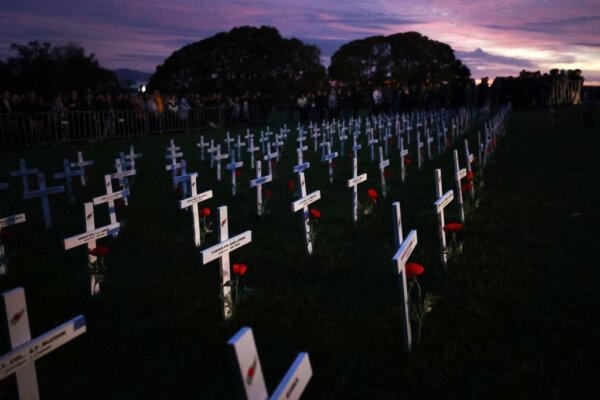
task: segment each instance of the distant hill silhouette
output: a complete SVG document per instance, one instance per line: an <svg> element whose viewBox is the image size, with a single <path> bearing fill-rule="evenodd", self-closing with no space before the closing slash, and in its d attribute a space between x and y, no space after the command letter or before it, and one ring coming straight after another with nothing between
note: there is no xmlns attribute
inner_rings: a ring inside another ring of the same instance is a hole
<svg viewBox="0 0 600 400"><path fill-rule="evenodd" d="M134 82L138 82L143 81L147 82L153 73L149 73L130 69L124 68L113 70L113 71L117 76L120 80L126 80Z"/></svg>

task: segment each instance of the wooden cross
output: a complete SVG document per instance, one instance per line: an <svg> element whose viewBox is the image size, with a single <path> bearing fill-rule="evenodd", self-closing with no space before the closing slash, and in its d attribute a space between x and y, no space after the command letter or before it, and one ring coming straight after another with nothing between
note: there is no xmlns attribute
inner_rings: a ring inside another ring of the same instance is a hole
<svg viewBox="0 0 600 400"><path fill-rule="evenodd" d="M266 137L263 131L261 131L260 136L260 140L259 140L261 147L261 151L263 155L267 152L266 151L265 143L269 141L269 139L267 135Z"/></svg>
<svg viewBox="0 0 600 400"><path fill-rule="evenodd" d="M252 238L252 231L248 230L229 239L228 224L228 214L226 205L218 208L218 216L219 222L218 229L219 243L211 247L206 249L201 252L203 266L216 259L219 259L221 274L222 286L222 296L224 304L223 313L225 319L229 319L232 315L233 308L230 294L231 288L230 253L235 250L251 242Z"/></svg>
<svg viewBox="0 0 600 400"><path fill-rule="evenodd" d="M327 153L323 155L322 162L327 162L328 164L328 168L329 178L330 184L333 184L333 161L337 156L338 158L338 152L331 152L331 144L332 143L328 142L326 143Z"/></svg>
<svg viewBox="0 0 600 400"><path fill-rule="evenodd" d="M75 201L75 197L73 191L72 178L78 176L83 176L83 170L79 169L71 170L71 166L68 158L63 160L64 171L54 174L53 177L55 179L64 179L66 184L67 191L69 202L74 203Z"/></svg>
<svg viewBox="0 0 600 400"><path fill-rule="evenodd" d="M440 258L443 265L445 267L447 263L446 238L444 229L445 221L445 216L444 209L451 203L454 198L454 194L452 189L443 194L441 169L435 169L435 190L437 199L434 204L434 209L437 215L438 223L438 234L440 242Z"/></svg>
<svg viewBox="0 0 600 400"><path fill-rule="evenodd" d="M298 148L297 152L298 158L298 165L294 166L294 170L298 175L299 186L301 190L301 194L300 198L292 203L292 211L296 212L301 209L303 210L303 222L305 230L305 236L308 254L311 255L313 251L313 240L311 231L309 210L308 206L313 203L319 200L321 196L321 194L319 190L307 195L304 170L311 166L308 162L304 163L302 152Z"/></svg>
<svg viewBox="0 0 600 400"><path fill-rule="evenodd" d="M406 264L407 261L417 245L417 230L411 230L406 238L403 238L403 234L401 216L401 209L399 201L392 204L392 210L394 217L394 223L393 227L395 240L394 244L398 249L392 259L396 265L398 277L399 278L401 311L403 324L402 328L405 351L408 353L412 351L412 339L409 310L409 295L407 287Z"/></svg>
<svg viewBox="0 0 600 400"><path fill-rule="evenodd" d="M37 175L40 171L36 168L27 168L26 161L23 157L20 161L20 170L11 171L11 177L21 177L22 181L23 189L23 193L29 192L29 184L28 175Z"/></svg>
<svg viewBox="0 0 600 400"><path fill-rule="evenodd" d="M189 175L191 190L191 194L189 198L184 199L180 201L180 209L186 209L191 207L193 218L194 238L196 247L201 247L201 238L199 214L199 203L209 199L213 197L213 193L211 189L202 193L198 194L197 187L197 173L193 173Z"/></svg>
<svg viewBox="0 0 600 400"><path fill-rule="evenodd" d="M196 145L199 149L200 147L200 153L201 161L204 162L205 158L205 148L206 148L210 147L210 143L204 141L204 136L202 135L200 136L200 140Z"/></svg>
<svg viewBox="0 0 600 400"><path fill-rule="evenodd" d="M0 232L4 228L14 225L26 222L26 218L25 214L18 214L0 219ZM7 269L7 262L8 262L5 249L2 240L2 236L0 236L0 276L6 275Z"/></svg>
<svg viewBox="0 0 600 400"><path fill-rule="evenodd" d="M241 386L243 387L246 398L250 400L264 399L277 400L298 400L301 396L310 380L313 373L308 353L300 352L271 396L269 397L265 382L262 368L256 346L252 329L248 327L243 327L228 341L228 345L232 346L233 355L237 363L239 369Z"/></svg>
<svg viewBox="0 0 600 400"><path fill-rule="evenodd" d="M257 203L256 202L257 208L257 215L262 217L263 211L263 206L262 185L272 181L272 175L262 176L262 171L261 162L259 159L256 163L256 179L250 181L250 187L256 187Z"/></svg>
<svg viewBox="0 0 600 400"><path fill-rule="evenodd" d="M340 147L340 151L343 156L344 152L344 147L345 149L344 143L345 145L345 140L349 138L348 137L346 134L347 129L344 125L340 130L339 135Z"/></svg>
<svg viewBox="0 0 600 400"><path fill-rule="evenodd" d="M353 192L353 221L357 223L358 217L358 184L359 184L367 180L367 173L364 173L358 176L358 158L354 156L353 161L353 177L347 181L347 187L352 188Z"/></svg>
<svg viewBox="0 0 600 400"><path fill-rule="evenodd" d="M317 152L318 146L318 139L320 135L319 130L319 128L315 126L313 129L313 132L311 136L313 140L314 147L314 151Z"/></svg>
<svg viewBox="0 0 600 400"><path fill-rule="evenodd" d="M175 178L177 175L178 168L179 170L182 164L178 162L177 158L183 157L183 153L181 152L177 153L176 151L172 149L170 153L166 155L166 160L170 161L170 163L165 166L166 171L171 171L172 179L174 188L177 188L177 183L175 182Z"/></svg>
<svg viewBox="0 0 600 400"><path fill-rule="evenodd" d="M235 152L231 153L231 161L228 165L227 163L225 168L231 171L231 178L232 196L235 196L237 192L236 173L237 169L243 167L244 163L242 162L236 162L235 157Z"/></svg>
<svg viewBox="0 0 600 400"><path fill-rule="evenodd" d="M68 321L32 340L30 331L28 314L24 291L23 287L18 287L9 291L2 293L8 330L10 341L11 351L0 358L0 380L4 380L12 374L16 375L18 395L19 399L34 400L40 399L35 365L35 361L86 332L86 323L84 315L80 315Z"/></svg>
<svg viewBox="0 0 600 400"><path fill-rule="evenodd" d="M45 177L43 173L37 173L38 183L38 190L25 192L24 195L24 199L41 198L42 210L46 229L48 230L52 228L52 223L50 210L49 205L48 196L65 192L64 191L64 186L46 187Z"/></svg>
<svg viewBox="0 0 600 400"><path fill-rule="evenodd" d="M86 245L88 250L88 261L90 269L93 263L97 261L97 258L90 253L91 250L97 247L96 240L109 236L117 236L121 227L120 223L112 223L100 228L95 228L94 206L94 202L86 202L84 205L84 214L86 226L86 232L67 238L63 240L64 249L67 250L84 245ZM93 297L100 292L100 283L97 278L99 278L92 273L90 273L90 292Z"/></svg>
<svg viewBox="0 0 600 400"><path fill-rule="evenodd" d="M278 163L280 159L280 153L281 155L280 149L284 146L285 142L281 140L281 136L276 134L275 137L274 146L275 144L276 158Z"/></svg>
<svg viewBox="0 0 600 400"><path fill-rule="evenodd" d="M75 162L70 163L70 167L71 167L75 168L76 167L80 169L82 173L81 174L80 178L81 186L84 187L86 186L85 167L94 165L94 161L86 161L84 160L82 151L78 151L77 154L77 161Z"/></svg>

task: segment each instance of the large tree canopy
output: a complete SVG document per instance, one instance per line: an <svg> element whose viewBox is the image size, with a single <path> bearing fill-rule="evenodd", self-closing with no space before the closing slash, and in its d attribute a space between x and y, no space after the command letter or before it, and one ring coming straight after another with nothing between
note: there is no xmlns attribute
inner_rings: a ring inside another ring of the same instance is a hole
<svg viewBox="0 0 600 400"><path fill-rule="evenodd" d="M150 87L165 91L182 93L193 92L202 94L217 93L238 96L250 92L255 93L259 92L269 94L275 98L283 99L289 94L296 95L302 91L315 90L322 82L326 71L320 63L320 51L316 46L306 45L298 39L283 39L276 28L263 26L259 28L245 26L235 28L228 32L224 32L203 40L187 45L173 53L163 64L158 66L150 81Z"/></svg>
<svg viewBox="0 0 600 400"><path fill-rule="evenodd" d="M11 51L16 54L4 63L0 63L0 86L7 89L20 92L35 92L45 94L51 94L55 92L65 92L73 89L82 91L86 89L98 90L111 88L118 84L116 76L110 71L100 66L93 53L86 55L84 48L72 43L62 46L53 46L49 43L40 44L37 40L26 45L12 44Z"/></svg>
<svg viewBox="0 0 600 400"><path fill-rule="evenodd" d="M423 87L437 87L447 84L464 83L470 78L470 71L461 61L455 58L454 51L449 45L433 40L416 32L407 32L384 36L374 36L363 39L352 41L344 45L333 55L329 69L330 78L352 85L357 85L363 88L371 88L375 86L383 85L386 81L393 81L401 85Z"/></svg>

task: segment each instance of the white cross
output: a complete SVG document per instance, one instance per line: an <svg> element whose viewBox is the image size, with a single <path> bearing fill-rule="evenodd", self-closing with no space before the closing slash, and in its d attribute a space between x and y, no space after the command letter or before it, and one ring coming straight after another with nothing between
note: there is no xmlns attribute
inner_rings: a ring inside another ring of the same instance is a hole
<svg viewBox="0 0 600 400"><path fill-rule="evenodd" d="M468 173L472 173L473 172L472 167L473 162L474 164L474 155L470 152L469 148L468 139L464 138L464 150L466 162L466 168ZM474 192L474 185L471 185L470 191L470 195L473 197L475 193Z"/></svg>
<svg viewBox="0 0 600 400"><path fill-rule="evenodd" d="M408 150L404 148L404 139L400 137L399 142L400 149L399 156L400 154L401 174L401 179L404 184L405 181L406 174L405 157L409 154Z"/></svg>
<svg viewBox="0 0 600 400"><path fill-rule="evenodd" d="M64 186L46 187L45 177L43 173L37 173L38 183L38 190L25 192L24 195L24 199L41 198L42 209L46 228L48 230L52 228L52 223L50 210L49 205L48 196L65 192L64 191Z"/></svg>
<svg viewBox="0 0 600 400"><path fill-rule="evenodd" d="M460 169L459 163L458 150L452 150L454 167L455 191L455 196L457 200L458 205L460 222L464 224L465 218L463 199L461 187L461 181L467 174L467 168Z"/></svg>
<svg viewBox="0 0 600 400"><path fill-rule="evenodd" d="M263 211L263 206L262 185L272 181L272 175L262 176L262 169L261 162L259 159L256 163L256 179L250 181L250 187L256 187L257 203L257 215L262 217Z"/></svg>
<svg viewBox="0 0 600 400"><path fill-rule="evenodd" d="M237 144L236 142L237 158L238 160L242 160L242 147L246 147L246 144L242 142L241 137L240 135L237 135Z"/></svg>
<svg viewBox="0 0 600 400"><path fill-rule="evenodd" d="M75 162L70 163L70 167L74 167L72 168L78 167L82 172L81 177L80 175L81 186L84 187L86 186L85 167L94 165L94 161L86 161L84 160L82 151L78 151L77 154L77 161Z"/></svg>
<svg viewBox="0 0 600 400"><path fill-rule="evenodd" d="M309 211L308 206L320 199L321 195L319 190L307 195L304 171L306 169L311 165L303 162L302 150L297 149L298 161L298 165L294 166L294 170L298 175L299 186L301 190L301 194L300 198L292 203L292 211L296 212L301 209L303 210L303 220L305 231L305 235L307 246L307 251L310 256L313 251L313 240L311 231Z"/></svg>
<svg viewBox="0 0 600 400"><path fill-rule="evenodd" d="M379 163L380 177L382 192L383 197L386 198L387 194L387 188L385 174L385 168L387 168L390 164L390 160L388 159L384 159L384 157L383 150L381 146L379 146Z"/></svg>
<svg viewBox="0 0 600 400"><path fill-rule="evenodd" d="M106 194L101 196L96 197L91 200L94 206L103 204L107 203L110 221L110 224L113 225L117 223L117 219L115 205L115 200L121 199L126 200L129 193L129 189L124 189L120 191L116 192L113 191L112 180L117 178L113 177L117 174L109 174L104 176Z"/></svg>
<svg viewBox="0 0 600 400"><path fill-rule="evenodd" d="M165 155L166 160L171 162L166 167L166 171L171 171L172 179L174 188L177 188L177 183L175 182L175 178L177 175L177 171L181 165L177 159L184 156L182 152L177 153L175 149L176 148L172 147L169 154Z"/></svg>
<svg viewBox="0 0 600 400"><path fill-rule="evenodd" d="M135 150L134 145L130 145L130 149L129 153L125 155L125 160L127 160L132 169L135 169L136 159L144 157L142 153L135 153Z"/></svg>
<svg viewBox="0 0 600 400"><path fill-rule="evenodd" d="M308 353L300 352L271 396L269 397L265 382L262 368L256 346L252 329L248 327L243 327L227 342L231 346L239 369L241 381L247 399L252 400L260 399L279 400L298 400L301 396L310 380L313 373Z"/></svg>
<svg viewBox="0 0 600 400"><path fill-rule="evenodd" d="M196 146L201 149L200 150L201 161L203 162L205 159L205 147L210 147L210 143L204 141L204 137L202 134L200 137L200 141L199 141Z"/></svg>
<svg viewBox="0 0 600 400"><path fill-rule="evenodd" d="M314 147L314 151L317 152L318 146L318 139L320 135L318 127L314 127L313 130L313 132L311 136L313 140Z"/></svg>
<svg viewBox="0 0 600 400"><path fill-rule="evenodd" d="M416 133L417 155L417 163L418 169L420 172L423 164L423 159L421 151L424 147L424 143L421 140L421 135L419 130L417 129L415 133Z"/></svg>
<svg viewBox="0 0 600 400"><path fill-rule="evenodd" d="M446 266L447 262L446 239L444 228L445 222L445 216L444 209L451 203L454 198L454 194L452 190L443 193L442 184L441 169L435 169L435 190L437 199L434 204L434 209L437 215L438 223L438 234L440 242L440 255L442 264Z"/></svg>
<svg viewBox="0 0 600 400"><path fill-rule="evenodd" d="M19 399L34 400L40 399L35 366L35 361L86 332L86 323L84 315L80 315L56 327L32 340L30 331L28 314L24 291L23 287L18 287L9 291L2 293L8 330L10 341L11 351L0 358L0 380L4 380L12 374L16 375L18 394Z"/></svg>
<svg viewBox="0 0 600 400"><path fill-rule="evenodd" d="M230 137L230 132L228 132L226 133L226 137L224 140L225 144L226 143L228 155L229 154L231 153L231 143L235 141L234 139Z"/></svg>
<svg viewBox="0 0 600 400"><path fill-rule="evenodd" d="M409 312L409 296L407 287L406 266L407 261L417 245L417 230L411 230L405 240L403 237L401 215L401 208L399 202L392 203L392 211L394 215L394 225L395 245L398 249L392 259L396 265L399 278L402 321L403 321L403 335L405 351L408 353L412 350L412 339Z"/></svg>
<svg viewBox="0 0 600 400"><path fill-rule="evenodd" d="M429 161L433 160L432 159L431 144L434 140L434 138L430 136L429 128L426 125L425 128L425 135L427 147L427 156Z"/></svg>
<svg viewBox="0 0 600 400"><path fill-rule="evenodd" d="M190 177L191 189L191 196L187 198L180 201L180 208L185 209L191 207L193 217L194 237L196 247L201 247L201 237L199 215L198 207L200 202L207 200L213 197L213 193L211 189L202 193L198 194L197 187L197 173L193 173L188 177Z"/></svg>
<svg viewBox="0 0 600 400"><path fill-rule="evenodd" d="M222 146L218 145L216 147L216 151L214 157L215 160L217 164L217 181L221 182L221 160L225 160L225 159L229 158L229 154L221 154L221 147Z"/></svg>
<svg viewBox="0 0 600 400"><path fill-rule="evenodd" d="M0 232L4 228L10 226L26 222L26 218L25 214L18 214L0 219ZM5 249L2 241L2 237L0 235L0 276L6 275L7 270L7 262L8 262Z"/></svg>
<svg viewBox="0 0 600 400"><path fill-rule="evenodd" d="M280 149L284 146L285 142L281 140L281 138L280 136L276 134L275 137L274 145L275 145L277 163L280 159Z"/></svg>
<svg viewBox="0 0 600 400"><path fill-rule="evenodd" d="M190 178L190 176L187 172L187 167L186 160L184 159L183 158L179 164L180 175L175 176L173 180L177 188L181 183L182 187L182 194L185 198L188 194L188 182Z"/></svg>
<svg viewBox="0 0 600 400"><path fill-rule="evenodd" d="M86 232L67 238L63 240L65 250L67 250L84 245L86 245L88 250L88 261L90 269L92 264L98 259L89 252L91 250L97 247L96 241L110 235L115 237L120 229L120 223L109 224L109 225L99 228L95 228L94 206L94 202L86 202L84 205L84 214L86 226ZM90 273L90 292L93 297L100 292L100 283L95 275Z"/></svg>
<svg viewBox="0 0 600 400"><path fill-rule="evenodd" d="M214 144L214 139L211 139L210 143L210 147L207 150L207 151L210 155L210 167L211 169L214 168L215 158L214 158L217 148Z"/></svg>
<svg viewBox="0 0 600 400"><path fill-rule="evenodd" d="M238 168L239 168L243 167L244 163L242 162L236 162L235 157L235 152L231 153L231 161L228 165L227 163L225 168L231 171L231 178L232 196L235 196L237 192L236 173Z"/></svg>
<svg viewBox="0 0 600 400"><path fill-rule="evenodd" d="M367 180L367 173L364 173L359 176L358 173L358 161L357 157L353 157L353 177L347 181L348 188L352 188L353 192L353 221L357 223L358 217L358 184L359 184Z"/></svg>
<svg viewBox="0 0 600 400"><path fill-rule="evenodd" d="M175 145L173 138L172 140L171 138L169 147L166 148L167 152L171 153L172 154L181 149L180 148L180 147Z"/></svg>
<svg viewBox="0 0 600 400"><path fill-rule="evenodd" d="M22 181L23 189L23 193L29 192L29 186L28 175L36 175L40 172L37 168L27 168L26 164L26 160L22 158L20 161L20 170L11 171L11 177L21 177Z"/></svg>
<svg viewBox="0 0 600 400"><path fill-rule="evenodd" d="M268 136L265 136L264 132L262 131L261 130L260 139L259 141L261 145L261 151L263 155L266 153L265 142L268 142L269 140Z"/></svg>
<svg viewBox="0 0 600 400"><path fill-rule="evenodd" d="M345 146L344 146L346 138L347 140L348 138L348 137L345 132L346 132L347 129L344 125L340 131L339 135L340 147L340 151L342 155L344 154L344 150Z"/></svg>
<svg viewBox="0 0 600 400"><path fill-rule="evenodd" d="M54 179L64 179L66 184L67 191L69 202L74 203L75 201L75 197L73 193L72 177L79 176L83 176L83 170L80 169L72 170L71 171L69 159L64 159L63 162L64 172L55 173L53 176Z"/></svg>
<svg viewBox="0 0 600 400"><path fill-rule="evenodd" d="M219 243L202 251L202 262L204 266L215 259L219 259L222 280L221 284L222 290L222 296L224 303L223 313L225 319L229 319L232 315L232 300L230 296L231 289L230 280L231 282L230 259L230 253L235 250L251 242L252 240L252 231L248 230L229 239L228 224L228 214L226 205L218 208L218 216L219 222L218 229Z"/></svg>
<svg viewBox="0 0 600 400"><path fill-rule="evenodd" d="M328 170L330 183L333 184L333 161L337 156L338 158L338 152L331 152L331 144L332 143L328 142L326 143L327 153L323 155L322 162L327 162L328 164Z"/></svg>
<svg viewBox="0 0 600 400"><path fill-rule="evenodd" d="M373 130L371 129L368 134L369 136L368 143L370 147L371 162L374 162L374 145L378 143L379 142L378 139L375 139L374 136Z"/></svg>
<svg viewBox="0 0 600 400"><path fill-rule="evenodd" d="M121 189L127 189L128 195L124 199L124 203L128 206L128 197L131 193L129 187L129 182L127 178L136 174L136 171L131 169L123 172L123 170L120 159L115 159L115 167L116 173L111 174L111 178L118 180Z"/></svg>
<svg viewBox="0 0 600 400"><path fill-rule="evenodd" d="M353 154L353 158L357 158L358 156L358 152L362 147L362 145L361 144L357 144L357 133L353 134L353 148L352 146Z"/></svg>
<svg viewBox="0 0 600 400"><path fill-rule="evenodd" d="M253 169L254 168L255 158L255 152L259 150L259 147L254 146L254 138L251 134L250 139L247 147L247 151L250 155L251 168Z"/></svg>
<svg viewBox="0 0 600 400"><path fill-rule="evenodd" d="M246 140L248 144L250 139L250 138L254 138L254 136L250 131L250 129L247 129L247 132L245 136L244 137Z"/></svg>
<svg viewBox="0 0 600 400"><path fill-rule="evenodd" d="M267 144L268 152L264 155L263 160L268 162L269 168L269 173L271 176L275 176L273 167L273 163L272 160L278 158L279 154L278 152L271 152L271 146L270 142L267 142Z"/></svg>

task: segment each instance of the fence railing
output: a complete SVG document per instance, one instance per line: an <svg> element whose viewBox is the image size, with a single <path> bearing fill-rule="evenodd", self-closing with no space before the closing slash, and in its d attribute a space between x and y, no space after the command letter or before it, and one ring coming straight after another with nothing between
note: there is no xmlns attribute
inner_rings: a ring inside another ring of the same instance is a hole
<svg viewBox="0 0 600 400"><path fill-rule="evenodd" d="M293 105L278 105L276 106L251 106L245 110L236 111L229 107L212 107L156 113L150 111L132 110L103 111L47 112L0 114L0 147L32 146L79 141L97 141L120 138L170 133L196 131L210 128L221 127L227 128L235 125L264 122L273 111L293 111Z"/></svg>

